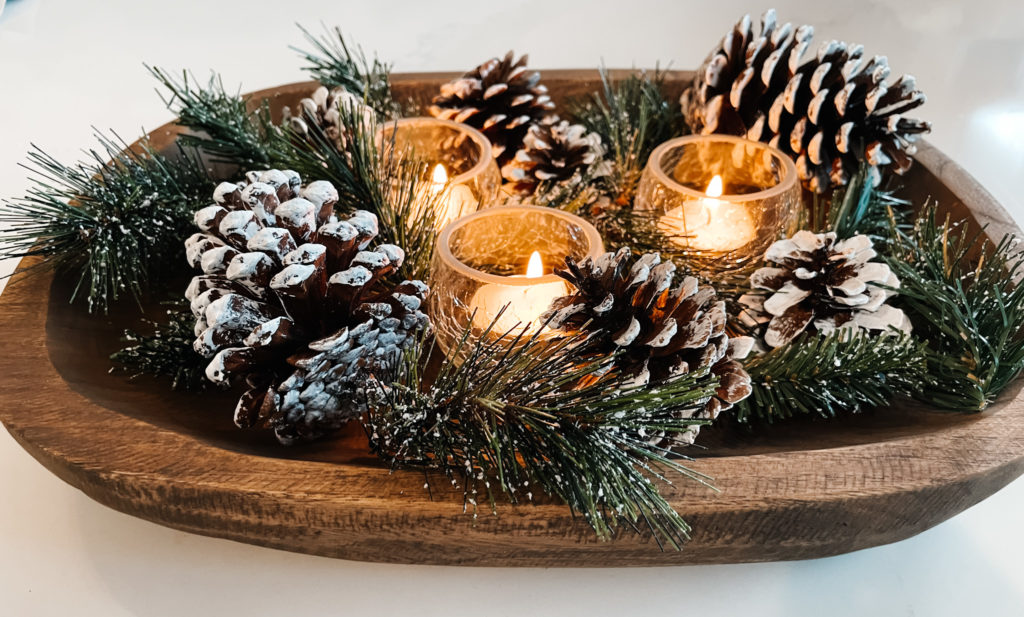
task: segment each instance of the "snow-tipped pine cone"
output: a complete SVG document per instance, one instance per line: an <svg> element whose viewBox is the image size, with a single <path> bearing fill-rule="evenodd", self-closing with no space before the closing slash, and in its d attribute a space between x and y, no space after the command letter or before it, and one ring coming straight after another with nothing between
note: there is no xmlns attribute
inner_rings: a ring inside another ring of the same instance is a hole
<svg viewBox="0 0 1024 617"><path fill-rule="evenodd" d="M861 164L867 164L876 183L880 176L879 169L887 166L901 174L910 167L919 134L930 131L930 123L904 116L925 102L925 95L916 88L914 78L906 75L889 84L890 67L885 56L865 57L863 47L835 41L824 43L813 57L802 63L803 56L813 36L813 28L805 25L794 29L790 24L777 24L774 10L767 11L762 18L760 33L754 34L749 16L744 16L710 54L681 98L681 107L692 132L733 134L768 143L794 158L801 179L808 190L824 192L833 186L845 185Z"/></svg>
<svg viewBox="0 0 1024 617"><path fill-rule="evenodd" d="M343 126L342 117L342 110L353 113L357 119L366 126L371 126L375 119L375 112L363 102L362 98L342 88L329 89L321 85L309 97L301 99L295 113L287 106L283 108L283 123L288 126L297 134L303 137L308 137L310 123L314 123L339 151L345 151L351 138L350 131Z"/></svg>
<svg viewBox="0 0 1024 617"><path fill-rule="evenodd" d="M663 381L706 367L720 379L716 393L696 417L712 418L751 394L750 378L739 362L750 352L753 341L750 337L729 337L726 331L726 303L719 300L713 287L702 285L692 276L676 277L676 266L670 261L662 262L658 254L651 253L635 258L627 248L578 262L566 259L567 268L555 272L575 287L573 294L555 300L551 308L542 318L550 328L570 332L598 332L607 352L621 351L617 366L633 385Z"/></svg>
<svg viewBox="0 0 1024 617"><path fill-rule="evenodd" d="M466 124L481 131L492 144L492 152L500 168L510 161L521 147L530 127L550 117L554 108L546 87L540 83L540 73L526 68L528 56L524 55L517 60L511 50L503 58L492 58L461 77L442 85L439 95L434 98L429 110L433 116Z"/></svg>
<svg viewBox="0 0 1024 617"><path fill-rule="evenodd" d="M585 127L562 120L556 122L531 125L522 146L513 159L500 170L508 185L514 192L527 194L533 192L541 182L566 182L577 181L590 171L592 176L596 169L592 166L601 164L605 151L599 136L586 131Z"/></svg>
<svg viewBox="0 0 1024 617"><path fill-rule="evenodd" d="M753 288L770 292L767 296L748 294L739 298L753 316L764 315L768 324L764 334L765 345L778 347L789 342L806 330L828 333L837 328L849 328L868 331L910 331L910 323L903 311L886 303L899 286L899 282L886 263L871 261L876 255L870 238L861 234L838 242L835 233L815 234L808 231L801 231L789 239L780 240L769 246L764 259L772 264L752 273L751 282Z"/></svg>
<svg viewBox="0 0 1024 617"><path fill-rule="evenodd" d="M214 194L215 204L196 211L194 219L200 230L185 242L189 264L201 270L185 292L197 321L195 350L211 360L206 375L214 384L229 385L244 381L247 387L235 409L235 422L241 427L271 428L283 443L318 438L363 413L366 393L374 373L414 342L418 332L430 325L420 308L428 292L425 283L407 280L393 287L387 280L403 264L403 249L386 243L369 248L379 229L374 214L358 210L342 221L333 212L339 196L332 184L320 180L304 187L295 172L271 170L246 174L246 182L219 184Z"/></svg>

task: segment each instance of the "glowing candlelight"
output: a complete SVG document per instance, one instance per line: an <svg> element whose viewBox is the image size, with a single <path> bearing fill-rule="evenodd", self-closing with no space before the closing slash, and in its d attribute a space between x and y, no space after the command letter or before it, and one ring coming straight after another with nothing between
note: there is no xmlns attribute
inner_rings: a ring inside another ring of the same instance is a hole
<svg viewBox="0 0 1024 617"><path fill-rule="evenodd" d="M470 303L470 309L475 310L474 325L481 328L487 328L502 309L505 310L495 323L493 331L499 335L509 331L540 325L539 318L550 306L556 298L567 295L569 289L563 280L551 282L530 284L525 280L541 278L545 275L542 257L538 251L534 251L531 255L524 275L513 275L506 277L508 284L489 283L477 290Z"/></svg>
<svg viewBox="0 0 1024 617"><path fill-rule="evenodd" d="M448 182L448 175L443 164L438 164L434 167L429 188L429 199L435 204L436 228L439 231L448 223L475 210L477 205L472 192L469 187L462 184L451 185L445 192L445 187ZM444 190L444 195L439 196Z"/></svg>
<svg viewBox="0 0 1024 617"><path fill-rule="evenodd" d="M680 247L700 250L725 252L735 250L754 240L757 235L753 222L744 205L716 198L723 196L723 182L720 175L714 175L708 185L703 198L687 201L682 205L667 212L659 221L659 230Z"/></svg>

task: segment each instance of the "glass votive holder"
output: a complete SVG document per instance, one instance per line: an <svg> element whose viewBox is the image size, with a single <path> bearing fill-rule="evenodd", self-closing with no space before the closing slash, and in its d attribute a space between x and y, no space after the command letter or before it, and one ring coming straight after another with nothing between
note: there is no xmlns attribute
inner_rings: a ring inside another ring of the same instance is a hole
<svg viewBox="0 0 1024 617"><path fill-rule="evenodd" d="M501 183L500 172L493 158L490 142L483 134L468 125L430 117L413 117L386 123L378 131L378 143L387 153L390 148L402 156L412 156L427 163L431 177L426 178L428 190L437 193L445 191L437 206L437 229L439 230L450 221L495 203ZM432 199L435 195L429 195L425 201Z"/></svg>
<svg viewBox="0 0 1024 617"><path fill-rule="evenodd" d="M448 224L438 238L431 266L430 282L431 294L430 315L434 325L437 342L445 353L450 355L469 327L465 351L486 334L489 340L518 335L525 329L530 336L541 327L540 316L549 308L553 300L570 292L569 284L553 273L553 269L564 267L566 256L578 260L603 254L603 243L596 229L581 218L557 209L533 206L508 206L482 210ZM539 337L552 336L551 332L541 329Z"/></svg>
<svg viewBox="0 0 1024 617"><path fill-rule="evenodd" d="M794 162L782 152L763 143L725 135L692 135L671 140L660 145L652 152L637 189L635 210L650 212L657 229L670 245L665 250L691 262L696 269L712 275L740 269L763 253L780 235L794 233L798 220L802 194Z"/></svg>

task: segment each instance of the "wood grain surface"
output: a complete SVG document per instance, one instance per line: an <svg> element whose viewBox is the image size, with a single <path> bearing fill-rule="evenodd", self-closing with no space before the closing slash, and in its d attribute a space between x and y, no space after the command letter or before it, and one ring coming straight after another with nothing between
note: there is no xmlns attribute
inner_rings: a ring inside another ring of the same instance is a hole
<svg viewBox="0 0 1024 617"><path fill-rule="evenodd" d="M804 419L751 434L725 426L704 431L694 468L713 477L719 493L682 481L666 490L668 499L694 526L693 540L681 551L661 551L650 535L625 532L612 542L597 541L586 523L573 519L565 507L550 501L518 506L500 505L499 516L465 514L460 493L434 488L432 499L419 472L389 472L368 454L361 430L354 426L333 440L292 448L279 447L269 435L237 430L230 421L234 398L227 392L202 395L169 392L167 384L109 374L107 355L119 347L118 334L138 316L133 306L120 306L107 317L85 315L82 305L69 305L69 281L49 274L16 277L0 297L0 375L0 419L18 442L53 473L109 507L177 529L282 549L348 559L385 562L501 566L611 566L746 562L821 557L897 541L919 533L991 495L1024 472L1024 406L1019 379L987 413L971 416L934 413L908 404L828 423ZM956 164L925 143L906 181L906 195L918 199L932 196L948 209L990 224L993 235L1019 230L1009 215ZM545 80L557 101L585 94L598 87L597 71L546 71ZM394 75L396 93L402 100L425 101L447 74ZM277 112L313 89L307 82L260 92ZM154 144L164 149L178 131L169 124L151 133ZM667 86L678 93L688 73L672 72ZM184 280L169 284L171 291L184 287ZM36 262L26 258L22 270Z"/></svg>

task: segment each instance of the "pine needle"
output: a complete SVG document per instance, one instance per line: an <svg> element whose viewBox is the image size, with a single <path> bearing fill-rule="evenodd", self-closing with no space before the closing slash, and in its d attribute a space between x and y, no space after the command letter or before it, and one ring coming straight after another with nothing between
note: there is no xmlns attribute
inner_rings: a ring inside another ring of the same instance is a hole
<svg viewBox="0 0 1024 617"><path fill-rule="evenodd" d="M614 83L605 67L601 66L602 91L594 93L587 99L570 104L570 113L575 122L582 124L588 131L599 135L606 149L606 157L612 162L612 173L603 180L605 191L619 207L632 205L634 193L650 154L657 145L683 132L682 116L677 103L667 101L663 94L664 74L657 68L652 75L645 72L631 75Z"/></svg>
<svg viewBox="0 0 1024 617"><path fill-rule="evenodd" d="M186 303L174 302L166 313L167 321L161 322L148 319L142 320L151 334L140 334L131 330L125 330L122 341L130 344L110 356L116 367L111 371L118 370L128 374L130 380L145 375L156 377L170 377L172 389L193 391L204 390L210 383L205 376L205 370L208 360L195 352L193 347L195 319Z"/></svg>
<svg viewBox="0 0 1024 617"><path fill-rule="evenodd" d="M190 232L192 212L197 204L209 195L213 185L197 157L186 149L179 149L177 161L158 154L145 141L138 151L128 150L128 145L116 133L109 137L96 133L100 148L88 151L86 161L66 165L34 145L25 167L32 175L33 186L24 197L0 203L0 258L17 258L33 255L44 257L43 264L78 276L74 298L84 290L90 311L106 312L111 303L128 294L138 302L151 280L163 274L169 264L181 261L183 239Z"/></svg>
<svg viewBox="0 0 1024 617"><path fill-rule="evenodd" d="M160 95L165 105L178 116L178 124L190 129L190 133L181 136L178 143L197 148L210 155L212 161L238 165L244 170L285 167L291 155L290 142L282 136L272 123L268 104L264 100L250 112L250 98L226 92L220 75L212 74L205 86L187 72L182 72L181 77L174 77L167 70L146 66L151 73L169 93Z"/></svg>
<svg viewBox="0 0 1024 617"><path fill-rule="evenodd" d="M427 342L405 356L391 375L381 380L381 395L365 421L372 448L394 467L414 466L440 470L451 482L463 488L467 508L475 512L483 500L496 512L498 494L514 503L530 501L538 491L557 497L587 521L601 539L611 539L620 527L647 528L663 543L678 549L688 537L689 527L659 492L658 484L671 483L673 473L707 485L709 479L670 458L668 450L652 444L658 435L682 434L707 421L684 418L702 407L714 391L717 379L703 370L668 382L634 390L624 386L612 370L614 355L591 360L587 339L579 337L544 342L526 334L493 342L463 343L449 357L466 357L461 366L446 358L434 383L425 386L421 378L434 348Z"/></svg>
<svg viewBox="0 0 1024 617"><path fill-rule="evenodd" d="M912 396L922 389L921 379L925 372L927 349L925 344L905 334L875 336L841 329L827 335L806 333L784 346L771 350L744 363L753 387L752 395L737 405L737 417L741 422L762 421L769 422L807 414L830 418L842 413L855 413L867 408L885 405L896 396Z"/></svg>
<svg viewBox="0 0 1024 617"><path fill-rule="evenodd" d="M1004 388L1024 370L1024 288L1018 284L1024 269L1024 255L1019 251L1015 237L1005 236L995 244L988 241L983 228L972 231L966 221L952 222L948 216L942 219L933 205L922 212L912 230L908 232L893 228L892 253L886 260L901 282L899 303L911 318L916 335L929 342L928 368L930 379L940 386L923 391L918 397L933 406L954 411L973 412L985 410Z"/></svg>
<svg viewBox="0 0 1024 617"><path fill-rule="evenodd" d="M317 81L329 88L340 87L352 93L361 95L366 103L372 107L381 118L397 118L399 107L393 99L389 79L391 66L374 57L371 63L359 46L351 47L347 44L340 28L336 27L331 30L324 26L324 33L318 37L299 25L307 43L312 47L314 51L307 51L291 46L307 63L305 70Z"/></svg>

